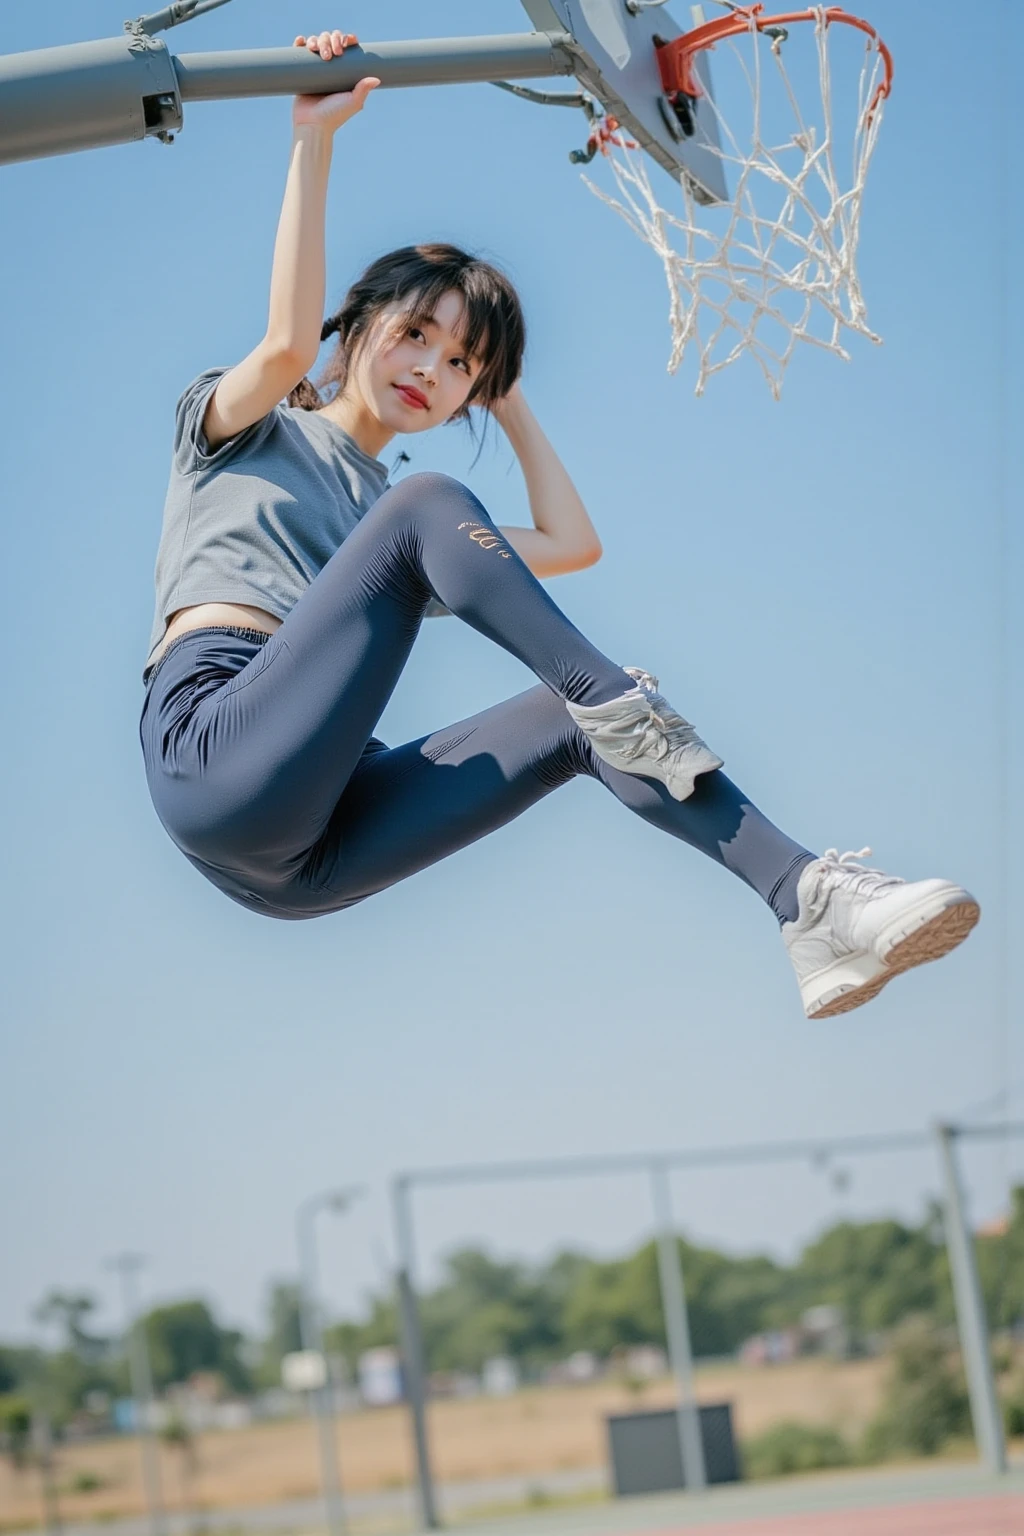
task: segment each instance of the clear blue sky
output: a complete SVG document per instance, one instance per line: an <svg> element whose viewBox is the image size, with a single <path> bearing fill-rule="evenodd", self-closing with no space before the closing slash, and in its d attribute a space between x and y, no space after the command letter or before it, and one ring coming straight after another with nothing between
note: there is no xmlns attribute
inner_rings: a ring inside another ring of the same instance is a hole
<svg viewBox="0 0 1024 1536"><path fill-rule="evenodd" d="M753 367L735 367L695 402L690 377L667 378L666 294L657 261L582 187L566 153L581 137L575 114L541 112L485 86L382 94L338 137L329 214L329 288L332 299L373 255L414 239L453 238L500 260L519 284L531 327L525 389L591 507L607 552L598 567L555 584L560 602L608 653L655 671L764 810L811 847L872 845L877 863L911 877L948 873L979 894L986 920L961 953L895 984L871 1007L828 1024L806 1022L773 919L739 882L635 820L590 782L571 785L502 833L347 914L306 924L269 924L230 904L189 868L164 835L147 800L136 727L174 401L203 367L234 362L260 337L290 132L286 100L193 106L172 150L151 142L0 170L3 737L0 770L4 1129L0 1338L28 1335L30 1308L50 1285L93 1289L115 1320L104 1256L127 1247L147 1253L146 1300L205 1294L226 1320L257 1324L268 1278L294 1271L293 1210L302 1197L337 1180L370 1186L361 1210L323 1235L330 1304L353 1309L393 1251L385 1184L393 1170L418 1164L918 1127L996 1094L1007 1056L998 1027L997 850L1019 865L1021 817L1001 825L997 804L997 491L1002 472L1015 524L1021 461L998 462L998 410L1018 435L1020 310L1001 304L998 259L1015 275L1021 254L1020 211L997 173L999 100L1024 43L1020 6L1001 0L968 40L960 2L872 0L870 13L894 49L898 75L868 191L861 260L866 296L884 348L856 345L849 366L812 352L792 366L782 404L773 403ZM813 1171L752 1170L676 1181L679 1221L694 1237L786 1254L837 1213L918 1215L937 1182L932 1158L860 1164L841 1198ZM645 1189L616 1179L599 1185L432 1195L424 1205L424 1269L457 1240L537 1258L563 1242L618 1252L650 1230ZM517 0L354 0L333 15L302 0L239 0L171 36L175 51L274 45L315 24L354 28L367 39L526 30ZM440 726L527 685L521 667L451 620L429 625L380 729L392 743ZM501 521L525 521L525 499L510 450L490 442L479 461L456 429L413 445L414 464L465 476ZM118 33L129 0L3 6L2 51ZM1023 1144L967 1158L974 1214L991 1217L1024 1167ZM1020 1115L1024 1059L1017 1012L1008 1055ZM1019 715L1021 625L1012 617L1009 659ZM1016 102L1003 116L1014 175L1021 120ZM1016 595L1022 546L1013 526L1007 583ZM1024 911L1018 898L1006 918L1014 942Z"/></svg>

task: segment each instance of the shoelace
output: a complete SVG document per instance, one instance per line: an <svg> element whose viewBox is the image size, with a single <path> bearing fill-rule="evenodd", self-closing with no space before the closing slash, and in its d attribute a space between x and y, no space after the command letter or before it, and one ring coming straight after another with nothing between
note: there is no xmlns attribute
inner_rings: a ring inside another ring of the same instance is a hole
<svg viewBox="0 0 1024 1536"><path fill-rule="evenodd" d="M632 667L624 667L624 671L637 682L638 686L648 692L655 693L659 690L659 679L640 668Z"/></svg>
<svg viewBox="0 0 1024 1536"><path fill-rule="evenodd" d="M627 759L632 760L641 755L651 755L651 746L656 759L660 760L673 750L691 744L695 736L694 727L670 707L662 713L654 707L653 701L649 696L645 701L648 713L647 722L638 723L635 741L622 745L620 749ZM634 679L645 694L658 696L658 678L638 668L626 667L625 672ZM663 707L668 702L662 699Z"/></svg>
<svg viewBox="0 0 1024 1536"><path fill-rule="evenodd" d="M819 892L823 886L832 886L838 876L843 876L849 888L866 895L873 895L884 887L902 884L899 878L891 876L882 871L861 866L858 861L871 855L873 849L866 847L858 851L848 851L841 854L835 848L826 850L821 860L824 867L820 873Z"/></svg>

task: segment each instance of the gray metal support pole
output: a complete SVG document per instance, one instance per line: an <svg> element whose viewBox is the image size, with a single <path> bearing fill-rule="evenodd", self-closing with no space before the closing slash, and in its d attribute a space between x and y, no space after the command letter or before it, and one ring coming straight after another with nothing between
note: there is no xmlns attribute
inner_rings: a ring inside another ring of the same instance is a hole
<svg viewBox="0 0 1024 1536"><path fill-rule="evenodd" d="M945 1203L945 1230L952 1277L959 1333L968 1385L975 1436L981 1459L990 1472L1001 1475L1008 1470L1004 1428L992 1367L989 1335L973 1240L965 1214L965 1204L955 1150L956 1127L940 1124L935 1127L942 1172Z"/></svg>
<svg viewBox="0 0 1024 1536"><path fill-rule="evenodd" d="M133 141L152 135L169 141L183 123L183 102L347 90L368 73L379 77L384 88L572 75L574 65L565 34L527 33L495 36L365 44L328 63L294 47L173 56L159 38L131 35L0 56L0 164Z"/></svg>
<svg viewBox="0 0 1024 1536"><path fill-rule="evenodd" d="M683 1278L677 1239L674 1231L668 1166L663 1162L652 1162L650 1171L657 1230L657 1249L661 1294L671 1366L678 1384L677 1419L684 1485L689 1492L703 1491L707 1484L705 1460L698 1408L694 1392L692 1351Z"/></svg>
<svg viewBox="0 0 1024 1536"><path fill-rule="evenodd" d="M32 1412L31 1425L31 1439L40 1474L45 1523L48 1536L60 1536L63 1530L56 1484L54 1477L52 1428L48 1414L42 1410Z"/></svg>
<svg viewBox="0 0 1024 1536"><path fill-rule="evenodd" d="M360 79L374 74L385 88L488 82L499 79L545 78L573 74L574 62L566 46L571 41L566 34L528 33L465 38L366 43L329 62L293 48L183 54L173 60L183 101L215 100L349 90Z"/></svg>
<svg viewBox="0 0 1024 1536"><path fill-rule="evenodd" d="M436 1506L427 1429L425 1364L414 1279L414 1250L410 1193L407 1181L400 1176L393 1181L393 1202L398 1258L397 1288L401 1331L404 1384L411 1415L417 1466L421 1523L426 1530L438 1530L441 1524Z"/></svg>
<svg viewBox="0 0 1024 1536"><path fill-rule="evenodd" d="M144 1261L138 1255L122 1254L110 1262L120 1275L131 1384L142 1460L143 1478L149 1512L152 1536L164 1536L166 1524L163 1502L158 1448L150 1420L150 1411L153 1395L151 1368L143 1318L139 1306L136 1279L138 1270Z"/></svg>
<svg viewBox="0 0 1024 1536"><path fill-rule="evenodd" d="M333 1388L328 1369L325 1385L311 1393L318 1434L322 1490L329 1536L346 1536L347 1528L341 1485L334 1417ZM299 1207L296 1218L296 1232L300 1266L300 1332L304 1349L323 1354L323 1338L318 1297L318 1271L314 1222L317 1211L323 1205L322 1197L316 1197Z"/></svg>

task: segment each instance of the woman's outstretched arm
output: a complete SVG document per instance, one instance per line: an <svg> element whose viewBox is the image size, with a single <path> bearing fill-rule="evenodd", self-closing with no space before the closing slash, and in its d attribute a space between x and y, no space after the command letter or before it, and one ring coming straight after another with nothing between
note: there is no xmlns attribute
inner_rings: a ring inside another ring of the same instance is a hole
<svg viewBox="0 0 1024 1536"><path fill-rule="evenodd" d="M352 91L323 96L303 95L296 98L293 109L293 143L274 251L267 330L253 351L221 379L206 411L204 431L210 450L262 418L293 389L314 365L319 349L325 297L325 217L327 189L335 131L362 108L369 93L380 83L374 76L359 81ZM294 41L325 59L336 57L357 41L354 35L336 31Z"/></svg>
<svg viewBox="0 0 1024 1536"><path fill-rule="evenodd" d="M600 540L573 482L516 384L507 396L491 409L512 445L524 474L534 528L504 527L500 531L536 576L543 577L566 573L593 565L603 553Z"/></svg>

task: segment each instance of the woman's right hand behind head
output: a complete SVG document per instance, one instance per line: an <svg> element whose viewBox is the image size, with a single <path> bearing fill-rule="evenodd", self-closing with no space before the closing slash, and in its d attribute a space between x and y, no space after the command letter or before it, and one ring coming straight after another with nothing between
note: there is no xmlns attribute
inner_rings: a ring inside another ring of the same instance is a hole
<svg viewBox="0 0 1024 1536"><path fill-rule="evenodd" d="M295 98L293 108L293 122L295 126L312 126L333 132L361 110L368 96L381 82L378 78L370 76L358 81L351 91L324 95L303 94ZM297 36L293 46L307 48L309 52L326 61L341 56L347 47L359 44L356 35L336 30L308 36Z"/></svg>

